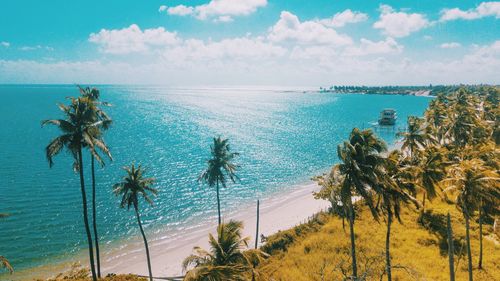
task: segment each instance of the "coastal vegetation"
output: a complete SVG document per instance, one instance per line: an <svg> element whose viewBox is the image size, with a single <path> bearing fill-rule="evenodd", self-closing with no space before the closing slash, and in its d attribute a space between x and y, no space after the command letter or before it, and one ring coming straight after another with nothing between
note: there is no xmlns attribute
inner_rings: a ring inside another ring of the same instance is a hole
<svg viewBox="0 0 500 281"><path fill-rule="evenodd" d="M222 139L220 136L213 139L213 143L211 146L211 152L212 158L207 161L207 168L203 171L198 180L203 181L211 187L216 187L218 218L219 226L222 222L220 203L220 185L225 188L227 187L227 181L228 177L233 183L238 179L236 173L238 166L231 161L240 154L231 151L228 139Z"/></svg>
<svg viewBox="0 0 500 281"><path fill-rule="evenodd" d="M328 87L320 87L320 92L329 93L327 92L336 93L344 93L348 94L351 93L391 95L405 95L428 96L436 96L439 94L451 94L461 89L466 89L470 91L483 91L491 86L485 85L431 85L425 86L365 86L335 85Z"/></svg>
<svg viewBox="0 0 500 281"><path fill-rule="evenodd" d="M87 198L85 186L82 149L86 147L97 161L102 162L102 157L99 155L98 150L111 157L110 151L106 145L102 140L100 130L109 121L101 119L101 112L94 100L87 96L81 96L76 98L72 98L69 105L58 104L60 109L64 115L64 119L54 119L42 121L42 126L49 125L54 125L60 130L62 134L51 141L47 146L45 150L47 159L51 168L54 164L53 157L59 154L65 147L73 158L73 169L79 172L83 217L88 246L90 265L93 281L97 280L97 276L95 268L93 244L89 225L87 203Z"/></svg>
<svg viewBox="0 0 500 281"><path fill-rule="evenodd" d="M108 106L108 103L99 101L100 95L100 91L96 88L92 88L88 87L84 88L78 85L81 96L85 97L89 99L89 101L93 103L96 110L95 114L101 124L99 127L100 130L96 130L96 134L99 138L102 133L101 131L107 130L111 125L112 121L108 115L98 106ZM95 247L96 263L97 277L101 279L101 268L100 257L99 242L97 226L96 188L95 169L95 157L91 152L91 170L92 192L92 224L94 236ZM111 154L108 149L107 155L111 161L112 159ZM99 164L104 167L104 161L100 160L99 159ZM101 137L100 139L106 148L104 141Z"/></svg>
<svg viewBox="0 0 500 281"><path fill-rule="evenodd" d="M4 269L8 271L8 272L12 274L14 271L13 267L12 266L6 257L0 255L0 269ZM5 213L0 213L0 219L8 217L9 215Z"/></svg>
<svg viewBox="0 0 500 281"><path fill-rule="evenodd" d="M121 182L114 185L113 187L113 191L116 195L121 197L120 207L129 209L133 206L144 243L146 252L148 269L150 281L153 281L153 276L151 266L151 261L147 239L143 229L139 212L139 197L142 197L145 201L151 205L153 205L153 201L150 196L157 196L158 190L150 186L154 183L154 178L147 178L143 176L144 172L141 166L136 167L133 163L130 167L125 167L126 175Z"/></svg>
<svg viewBox="0 0 500 281"><path fill-rule="evenodd" d="M243 226L242 222L232 220L227 223L220 224L217 229L217 238L214 238L212 234L209 234L210 251L197 247L193 249L195 253L189 256L184 260L183 265L184 270L188 270L184 279L185 281L208 280L242 280L262 280L259 271L255 269L263 260L267 255L259 249L245 250L251 237L242 237L241 233Z"/></svg>
<svg viewBox="0 0 500 281"><path fill-rule="evenodd" d="M500 279L500 253L498 249L499 239L492 225L500 213L500 89L496 87L472 86L457 88L446 88L432 100L423 117L409 116L407 131L398 134L402 138L400 147L392 150L371 130L354 128L346 140L337 146L338 163L333 165L330 172L315 178L321 190L314 194L315 198L329 201L332 207L326 212L315 214L308 222L270 236L260 249L248 249L249 237L242 237L243 222L233 221L223 222L221 213L219 187L227 187L227 181L236 182L238 166L233 161L239 154L231 151L228 138L214 137L207 167L198 179L217 191L218 224L216 235L208 234L210 249L194 248L194 253L184 260L185 280L390 280L455 280L495 280ZM111 274L101 279L99 257L96 212L94 160L104 166L102 154L112 160L110 151L102 137L105 130L109 128L111 120L100 107L108 104L99 101L99 90L79 87L80 97L69 99L69 105L58 105L64 115L63 119L44 120L41 125L55 125L62 133L48 144L45 150L49 166L53 165L53 158L65 148L73 158L73 170L79 173L83 217L88 247L90 276L86 268L76 270L51 280L141 280L140 277L129 275L116 276ZM152 187L155 179L145 177L143 167L132 164L121 181L113 186L112 192L121 198L120 207L129 209L133 207L144 243L150 280L153 280L149 250L139 211L140 196L152 206L152 198L158 191ZM84 148L91 154L93 239L90 229L82 155ZM12 267L5 258L0 256L0 265L12 272Z"/></svg>
<svg viewBox="0 0 500 281"><path fill-rule="evenodd" d="M366 260L363 274L359 275L358 270L353 223L355 217L353 201L359 201L360 208L367 208L377 222L379 213L386 213L385 264L380 276L387 275L387 280L392 280L390 246L392 214L401 221L401 202L413 202L415 208L420 214L418 220L421 224L428 212L423 209L426 198L433 199L437 197L448 204L453 204L463 216L465 223L465 247L467 254L467 265L468 280L472 281L474 277L470 232L470 220L478 211L479 231L479 247L478 270L483 270L483 230L482 223L485 216L492 217L498 215L500 202L500 177L498 173L500 164L500 152L494 132L498 130L500 115L498 100L500 92L498 88L483 88L475 92L462 88L452 94L442 94L432 101L423 118L413 117L408 118L408 131L402 134L403 140L401 151L393 151L388 156L382 155L383 149L372 150L375 155L363 156L366 149L350 147L353 136L360 130L354 129L349 141L338 147L340 164L335 165L330 173L317 178L322 190L315 196L332 202L332 212L343 219L348 218L350 225L350 259L345 259L335 264L345 280L372 280L375 276L369 277L374 265L370 259ZM375 137L370 143L377 148L383 147ZM415 199L418 193L424 194L420 203ZM345 267L346 262L352 266L350 274ZM495 277L499 274L496 262L493 266L496 270ZM357 183L361 188L347 188ZM485 205L489 206L487 214L484 210Z"/></svg>

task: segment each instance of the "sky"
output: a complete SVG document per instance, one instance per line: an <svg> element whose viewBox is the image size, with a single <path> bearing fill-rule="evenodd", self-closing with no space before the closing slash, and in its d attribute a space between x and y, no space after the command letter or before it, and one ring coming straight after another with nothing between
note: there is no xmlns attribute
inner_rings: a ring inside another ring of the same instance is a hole
<svg viewBox="0 0 500 281"><path fill-rule="evenodd" d="M80 83L85 84L163 84L171 86L248 85L299 86L362 85L415 85L473 83L500 84L500 1L442 0L397 1L351 0L141 0L49 0L3 0L0 5L0 83L11 84L35 83L40 84Z"/></svg>

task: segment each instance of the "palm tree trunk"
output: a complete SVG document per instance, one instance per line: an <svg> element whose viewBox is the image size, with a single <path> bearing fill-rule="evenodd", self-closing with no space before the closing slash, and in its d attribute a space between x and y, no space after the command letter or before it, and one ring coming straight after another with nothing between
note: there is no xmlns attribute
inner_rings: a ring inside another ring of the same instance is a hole
<svg viewBox="0 0 500 281"><path fill-rule="evenodd" d="M483 248L483 238L482 221L482 201L479 207L479 231L480 241L479 239L480 245L480 249L478 267L480 269L482 269Z"/></svg>
<svg viewBox="0 0 500 281"><path fill-rule="evenodd" d="M357 265L355 247L354 223L354 208L351 200L349 207L349 217L350 233L351 245L352 265L352 272L353 280L357 280Z"/></svg>
<svg viewBox="0 0 500 281"><path fill-rule="evenodd" d="M468 260L468 267L469 281L473 281L472 266L471 248L470 244L469 223L469 216L467 211L464 211L465 220L466 224L466 241Z"/></svg>
<svg viewBox="0 0 500 281"><path fill-rule="evenodd" d="M258 199L257 201L257 210L256 225L256 229L255 244L255 248L256 250L258 246L259 232L259 211L260 203Z"/></svg>
<svg viewBox="0 0 500 281"><path fill-rule="evenodd" d="M83 168L82 152L81 147L79 147L78 154L79 167L80 181L82 197L83 212L84 224L87 236L89 253L90 265L92 276L93 281L97 281L97 278L95 270L93 250L92 239L89 225L87 209L87 201L84 181Z"/></svg>
<svg viewBox="0 0 500 281"><path fill-rule="evenodd" d="M451 224L450 214L448 212L447 218L447 222L448 242L448 247L449 263L450 277L450 281L455 281L454 261L454 251L453 236Z"/></svg>
<svg viewBox="0 0 500 281"><path fill-rule="evenodd" d="M93 155L91 155L91 164L92 186L92 200L93 224L94 238L95 242L96 258L97 274L98 278L101 278L100 261L100 255L98 239L97 225L96 218L96 193L95 172L95 160Z"/></svg>
<svg viewBox="0 0 500 281"><path fill-rule="evenodd" d="M149 273L149 277L150 281L153 281L153 278L151 266L150 255L148 245L148 243L143 229L138 210L137 204L134 204L134 207L138 223L144 242L146 251L148 268Z"/></svg>
<svg viewBox="0 0 500 281"><path fill-rule="evenodd" d="M425 210L426 196L426 191L423 191L423 199L422 204L423 210Z"/></svg>
<svg viewBox="0 0 500 281"><path fill-rule="evenodd" d="M392 214L389 206L387 216L387 224L386 243L386 268L388 279L388 281L391 281L392 279L391 267L390 248L390 235L392 220Z"/></svg>
<svg viewBox="0 0 500 281"><path fill-rule="evenodd" d="M217 181L216 187L217 195L217 199L218 215L218 225L221 225L221 216L220 203L219 186L219 182Z"/></svg>

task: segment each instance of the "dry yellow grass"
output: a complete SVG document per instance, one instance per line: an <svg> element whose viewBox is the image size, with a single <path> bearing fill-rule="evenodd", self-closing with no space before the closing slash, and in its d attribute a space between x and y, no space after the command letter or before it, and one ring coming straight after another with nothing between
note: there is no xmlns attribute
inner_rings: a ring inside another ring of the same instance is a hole
<svg viewBox="0 0 500 281"><path fill-rule="evenodd" d="M415 210L405 209L402 216L403 224L394 223L392 228L391 245L391 252L393 268L393 280L449 280L449 274L446 238L445 236L446 222L445 215L450 211L456 244L456 251L464 253L459 257L455 257L457 281L467 279L467 261L465 248L461 248L461 243L465 243L465 230L463 216L454 206L436 199L431 204L427 203L425 215ZM275 254L264 264L259 268L268 275L269 280L297 281L334 280L343 280L344 274L350 274L350 244L348 226L343 231L341 219L328 215L324 220L324 224L314 228L306 227L308 234L299 236L289 247L287 251ZM383 221L379 223L375 222L367 210L363 210L355 225L357 253L359 267L358 271L367 274L367 280L380 280L385 264L384 256L385 246L386 225ZM492 225L484 225L484 244L483 270L477 270L479 250L478 224L474 221L471 226L471 236L474 271L475 280L500 280L500 246L496 237L492 232ZM276 241L284 232L270 239ZM287 234L295 235L295 231L291 230Z"/></svg>

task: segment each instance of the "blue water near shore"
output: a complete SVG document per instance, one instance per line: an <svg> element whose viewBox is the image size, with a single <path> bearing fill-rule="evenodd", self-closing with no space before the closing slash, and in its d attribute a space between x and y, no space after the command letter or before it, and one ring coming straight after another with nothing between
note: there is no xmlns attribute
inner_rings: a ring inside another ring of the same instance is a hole
<svg viewBox="0 0 500 281"><path fill-rule="evenodd" d="M182 228L186 221L203 223L203 218L216 216L216 204L214 191L198 183L197 179L208 157L211 138L218 135L230 138L232 149L241 153L236 162L241 165L240 176L241 182L223 190L221 195L223 211L230 211L261 196L277 192L286 193L287 187L305 182L312 176L325 170L337 161L336 146L346 138L353 127L369 128L376 121L381 110L388 107L397 109L399 117L396 128L404 128L407 115L421 115L431 99L423 97L318 93L272 89L242 88L217 88L177 89L148 86L101 86L102 99L114 105L106 110L115 122L104 137L113 154L115 160L97 171L98 222L102 245L113 245L113 241L138 236L134 213L118 208L119 201L111 192L111 185L120 180L123 173L122 167L135 161L146 167L148 175L155 177L160 191L153 208L144 204L141 207L146 229L150 233L170 228ZM10 217L0 221L0 255L7 256L18 271L70 258L86 246L81 216L81 201L78 175L72 171L70 155L65 152L55 158L55 166L49 169L44 153L44 146L59 133L55 128L41 128L40 120L63 117L55 103L67 102L66 97L78 95L74 86L0 86L0 110L2 117L0 128L0 212L11 213ZM389 144L394 143L396 130L376 130ZM90 158L86 153L84 160L87 185L90 181L88 170Z"/></svg>

